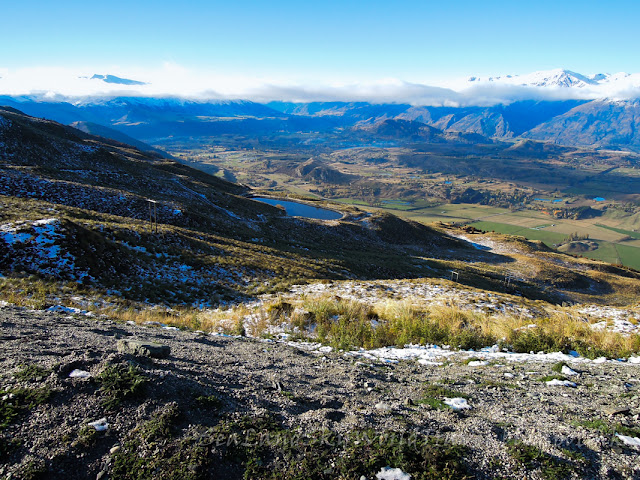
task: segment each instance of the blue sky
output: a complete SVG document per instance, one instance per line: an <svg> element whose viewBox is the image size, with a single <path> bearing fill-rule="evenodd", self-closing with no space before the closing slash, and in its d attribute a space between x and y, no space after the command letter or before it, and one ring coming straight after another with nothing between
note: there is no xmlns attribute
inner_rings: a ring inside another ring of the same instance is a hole
<svg viewBox="0 0 640 480"><path fill-rule="evenodd" d="M142 0L77 1L23 0L3 3L0 33L0 93L14 94L52 92L73 96L111 94L114 86L86 79L94 74L110 74L148 82L137 94L262 99L349 98L415 101L423 104L457 102L461 99L422 86L466 89L468 76L485 77L564 68L585 74L626 72L640 74L636 24L640 18L640 3L636 0L578 0L551 1L455 0L341 1L303 2L283 0L266 1ZM499 90L473 102L501 102L507 94L512 100L522 93ZM633 89L632 98L640 94L640 75L635 76L616 87L618 92ZM591 95L594 99L603 94L600 90ZM619 98L631 98L627 92Z"/></svg>
<svg viewBox="0 0 640 480"><path fill-rule="evenodd" d="M451 76L520 73L562 67L586 73L638 71L637 24L640 19L640 2L634 1L466 1L334 1L310 2L276 1L166 1L162 0L56 1L23 0L2 3L3 26L0 30L0 67L11 68L42 66L111 66L152 68L167 62L194 69L217 70L240 74L275 75L300 79L335 76L349 81L391 77L422 82Z"/></svg>

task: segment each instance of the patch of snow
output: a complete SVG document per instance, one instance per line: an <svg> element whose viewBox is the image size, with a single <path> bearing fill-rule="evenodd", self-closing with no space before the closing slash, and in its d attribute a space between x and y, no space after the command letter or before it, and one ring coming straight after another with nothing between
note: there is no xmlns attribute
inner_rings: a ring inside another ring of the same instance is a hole
<svg viewBox="0 0 640 480"><path fill-rule="evenodd" d="M132 250L137 251L143 253L147 253L147 251L146 247L138 246L133 246L128 243L124 241L123 240L120 244Z"/></svg>
<svg viewBox="0 0 640 480"><path fill-rule="evenodd" d="M444 357L454 355L454 351L448 350L435 346L426 346L408 345L403 348L391 347L385 347L369 350L361 349L357 351L346 352L345 356L356 356L366 358L370 360L388 361L389 360L416 360L420 363L427 362L438 362Z"/></svg>
<svg viewBox="0 0 640 480"><path fill-rule="evenodd" d="M79 151L87 153L92 153L96 151L97 147L89 145L79 143L75 143L76 147Z"/></svg>
<svg viewBox="0 0 640 480"><path fill-rule="evenodd" d="M0 225L0 236L7 244L11 250L10 258L22 268L27 267L36 272L79 280L88 276L88 272L76 270L75 265L75 258L68 252L63 253L60 246L56 244L58 240L64 237L59 219L54 218L26 221L9 223Z"/></svg>
<svg viewBox="0 0 640 480"><path fill-rule="evenodd" d="M456 411L468 409L472 409L471 408L466 399L459 397L455 397L453 398L445 398L444 403Z"/></svg>
<svg viewBox="0 0 640 480"><path fill-rule="evenodd" d="M564 380L554 379L549 381L545 383L549 386L556 386L571 387L573 388L577 387L577 384L568 380Z"/></svg>
<svg viewBox="0 0 640 480"><path fill-rule="evenodd" d="M165 327L167 326L166 324L155 321L146 321L142 323L142 325L147 326Z"/></svg>
<svg viewBox="0 0 640 480"><path fill-rule="evenodd" d="M92 375L88 372L80 369L75 369L69 374L69 378L79 378L84 379L92 377L90 376Z"/></svg>
<svg viewBox="0 0 640 480"><path fill-rule="evenodd" d="M561 369L561 373L564 375L569 376L573 376L578 375L578 373L569 367L565 365L563 365Z"/></svg>
<svg viewBox="0 0 640 480"><path fill-rule="evenodd" d="M591 362L593 361L583 357L577 358L560 352L518 353L500 351L498 346L489 347L482 349L478 352L458 351L433 345L426 346L409 344L402 348L396 347L384 347L370 350L362 349L345 352L345 356L359 357L377 361L399 360L409 361L413 360L423 365L438 365L447 360L451 360L455 357L462 357L461 360L470 355L481 356L480 362L487 362L494 360L517 362L528 362L532 361L547 362ZM596 361L602 364L602 359Z"/></svg>
<svg viewBox="0 0 640 480"><path fill-rule="evenodd" d="M76 314L87 315L88 313L87 311L78 309L73 307L69 307L61 305L56 305L50 307L46 309L46 311L51 312L63 313L72 314Z"/></svg>
<svg viewBox="0 0 640 480"><path fill-rule="evenodd" d="M584 315L601 320L591 325L591 329L600 330L608 329L615 332L626 333L640 333L640 324L637 324L637 319L638 313L630 309L623 309L606 306L592 305L588 305L578 309L577 312Z"/></svg>
<svg viewBox="0 0 640 480"><path fill-rule="evenodd" d="M474 361L470 361L468 364L468 366L474 367L479 366L485 366L489 365L489 363L488 361L476 360Z"/></svg>
<svg viewBox="0 0 640 480"><path fill-rule="evenodd" d="M640 438L636 437L632 437L618 434L614 434L624 443L627 445L636 446L640 447Z"/></svg>
<svg viewBox="0 0 640 480"><path fill-rule="evenodd" d="M433 361L423 359L419 359L418 362L419 364L429 366L441 366L445 363L441 362Z"/></svg>
<svg viewBox="0 0 640 480"><path fill-rule="evenodd" d="M3 230L4 225L0 227L0 235L6 243L10 246L16 243L24 243L28 240L32 238L32 235L28 233L16 233L4 231Z"/></svg>
<svg viewBox="0 0 640 480"><path fill-rule="evenodd" d="M106 418L102 418L93 422L89 422L88 425L94 427L95 430L99 432L102 431L106 431L109 427L109 425Z"/></svg>
<svg viewBox="0 0 640 480"><path fill-rule="evenodd" d="M226 209L222 208L221 209L222 211L232 218L240 220L242 220L243 219L234 213Z"/></svg>
<svg viewBox="0 0 640 480"><path fill-rule="evenodd" d="M376 480L411 480L411 475L404 472L400 468L383 467L376 475Z"/></svg>

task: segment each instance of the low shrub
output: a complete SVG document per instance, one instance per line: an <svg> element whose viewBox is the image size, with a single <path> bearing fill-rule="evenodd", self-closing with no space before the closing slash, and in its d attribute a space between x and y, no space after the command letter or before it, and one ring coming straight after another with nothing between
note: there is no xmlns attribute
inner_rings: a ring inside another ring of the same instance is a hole
<svg viewBox="0 0 640 480"><path fill-rule="evenodd" d="M109 365L96 377L96 381L101 385L99 391L103 394L102 405L108 410L113 410L119 406L125 399L139 397L142 393L147 382L147 378L141 369L132 365L120 364Z"/></svg>

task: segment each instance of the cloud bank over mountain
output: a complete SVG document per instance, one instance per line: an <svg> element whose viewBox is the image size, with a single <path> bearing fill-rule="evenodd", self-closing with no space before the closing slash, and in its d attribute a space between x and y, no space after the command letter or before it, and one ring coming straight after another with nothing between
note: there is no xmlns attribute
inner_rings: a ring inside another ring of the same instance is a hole
<svg viewBox="0 0 640 480"><path fill-rule="evenodd" d="M280 101L290 102L359 101L374 103L401 103L419 106L488 106L524 100L539 100L596 99L627 100L640 98L640 74L625 73L585 75L567 70L559 69L522 75L510 75L484 78L474 77L459 79L439 85L431 85L394 79L384 79L376 81L327 84L304 84L280 78L255 78L227 75L223 72L202 72L189 70L175 64L166 64L155 70L121 71L116 68L111 72L95 74L96 69L77 70L64 68L26 68L14 70L0 69L0 95L34 95L45 100L92 96L99 97L127 96L178 97L193 99L246 99L259 102Z"/></svg>

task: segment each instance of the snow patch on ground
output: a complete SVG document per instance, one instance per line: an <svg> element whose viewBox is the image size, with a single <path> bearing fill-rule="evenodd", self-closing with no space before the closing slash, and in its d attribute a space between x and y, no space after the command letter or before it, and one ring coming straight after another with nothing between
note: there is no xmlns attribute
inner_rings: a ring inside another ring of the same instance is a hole
<svg viewBox="0 0 640 480"><path fill-rule="evenodd" d="M376 475L376 480L411 480L411 475L404 472L401 469L397 468L383 467Z"/></svg>
<svg viewBox="0 0 640 480"><path fill-rule="evenodd" d="M93 313L82 310L77 308L60 305L57 305L49 307L45 311L54 312L72 314L82 315L89 316L93 316Z"/></svg>
<svg viewBox="0 0 640 480"><path fill-rule="evenodd" d="M604 356L593 360L579 356L575 353L567 354L560 352L516 353L503 351L496 345L475 351L453 350L449 348L432 345L425 346L409 344L402 348L398 347L385 347L367 350L362 348L358 350L344 352L344 356L364 359L375 362L390 363L397 363L401 361L414 361L422 365L429 366L442 365L447 362L464 362L471 358L475 359L468 365L474 364L478 368L493 364L500 367L503 362L533 362L556 363L560 362L577 364L584 363L591 363L595 364L609 362L625 365L640 364L640 357L632 357L626 362L619 360L607 360ZM319 351L321 344L309 342L290 342L291 345L295 345L308 351ZM574 375L579 374L572 369L565 367Z"/></svg>
<svg viewBox="0 0 640 480"><path fill-rule="evenodd" d="M578 373L569 367L565 365L563 365L561 369L561 373L564 375L569 376L574 376L578 375Z"/></svg>
<svg viewBox="0 0 640 480"><path fill-rule="evenodd" d="M468 409L472 409L466 399L459 397L454 398L445 398L444 403L456 411Z"/></svg>
<svg viewBox="0 0 640 480"><path fill-rule="evenodd" d="M133 246L129 244L129 243L125 241L121 241L120 244L125 247L132 250L142 253L147 253L147 251L146 247L138 246Z"/></svg>
<svg viewBox="0 0 640 480"><path fill-rule="evenodd" d="M68 375L70 379L71 378L75 378L86 379L91 377L91 374L87 371L79 369L75 369Z"/></svg>
<svg viewBox="0 0 640 480"><path fill-rule="evenodd" d="M489 365L489 362L487 361L475 360L468 362L468 366L474 367L479 366L485 366Z"/></svg>
<svg viewBox="0 0 640 480"><path fill-rule="evenodd" d="M89 422L88 425L92 427L97 431L99 432L108 430L109 426L109 423L108 423L106 418L104 417L100 419L92 422Z"/></svg>
<svg viewBox="0 0 640 480"><path fill-rule="evenodd" d="M640 333L640 313L634 309L624 309L606 306L588 305L577 309L578 313L585 315L594 319L601 319L600 321L591 325L591 329L600 330L608 329L615 332L624 333Z"/></svg>
<svg viewBox="0 0 640 480"><path fill-rule="evenodd" d="M75 259L69 252L63 252L59 243L66 235L58 218L49 218L32 221L23 221L7 223L0 225L0 238L6 243L10 250L10 258L23 266L28 266L31 271L51 275L61 276L75 280L80 280L87 276L86 272L78 271L75 267Z"/></svg>
<svg viewBox="0 0 640 480"><path fill-rule="evenodd" d="M86 153L91 153L95 152L98 148L94 146L84 144L80 143L76 143L75 145L78 151Z"/></svg>
<svg viewBox="0 0 640 480"><path fill-rule="evenodd" d="M624 444L634 446L640 447L640 438L636 437L624 436L626 435L615 434L617 438L619 438Z"/></svg>
<svg viewBox="0 0 640 480"><path fill-rule="evenodd" d="M549 386L557 386L570 387L574 388L578 385L577 384L568 380L564 380L555 379L548 381L545 383Z"/></svg>

